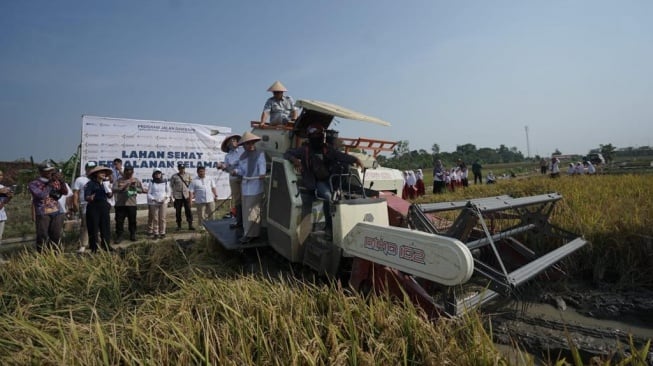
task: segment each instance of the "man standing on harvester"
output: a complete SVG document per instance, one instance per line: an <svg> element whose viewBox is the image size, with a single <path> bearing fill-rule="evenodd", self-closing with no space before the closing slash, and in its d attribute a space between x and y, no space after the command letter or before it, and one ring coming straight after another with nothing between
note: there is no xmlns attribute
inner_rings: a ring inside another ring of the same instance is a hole
<svg viewBox="0 0 653 366"><path fill-rule="evenodd" d="M264 106L260 121L261 126L265 125L269 116L269 125L285 125L293 122L297 117L297 111L295 107L295 102L292 97L284 94L287 90L281 82L277 81L267 89L274 94L272 97L268 98Z"/></svg>

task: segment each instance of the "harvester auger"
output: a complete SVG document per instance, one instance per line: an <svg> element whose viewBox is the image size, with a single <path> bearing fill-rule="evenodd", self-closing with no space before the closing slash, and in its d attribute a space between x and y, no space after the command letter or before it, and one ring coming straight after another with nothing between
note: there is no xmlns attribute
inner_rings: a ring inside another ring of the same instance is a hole
<svg viewBox="0 0 653 366"><path fill-rule="evenodd" d="M315 201L312 215L303 218L300 191L302 187L301 175L281 155L289 148L300 146L308 126L319 123L327 130L335 117L390 126L387 122L328 103L301 99L296 103L303 110L293 126L263 126L252 122L252 131L262 139L256 146L265 152L269 165L262 239L253 243L239 244L236 231L229 229L229 219L203 222L207 230L227 251L267 246L290 262L305 265L320 273L340 278L347 278L351 287L360 291L388 291L399 296L407 296L431 316L454 316L499 297L512 297L521 285L543 273L561 272L556 263L587 244L585 240L548 222L554 206L562 197L556 193L518 198L501 196L453 202L413 205L397 196L403 185L402 173L394 169L380 168L374 158L378 152L392 148L393 142L368 139L342 139L345 148L355 140L357 148L368 148L374 155L358 154L366 168L362 170L351 168L348 173L330 177L334 193L331 199L333 231L329 236L322 230L321 201ZM560 240L561 246L542 256L537 247L552 247L551 240Z"/></svg>

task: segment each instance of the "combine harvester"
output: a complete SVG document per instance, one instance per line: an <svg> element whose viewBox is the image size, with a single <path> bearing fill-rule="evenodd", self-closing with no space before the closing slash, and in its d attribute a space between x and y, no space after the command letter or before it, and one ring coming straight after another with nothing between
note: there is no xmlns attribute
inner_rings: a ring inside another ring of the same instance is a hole
<svg viewBox="0 0 653 366"><path fill-rule="evenodd" d="M297 106L303 108L299 117L292 126L262 126L252 121L252 132L262 138L256 148L265 151L269 167L269 176L266 182L264 228L261 240L244 245L239 243L237 232L229 228L232 219L206 221L204 226L220 245L229 250L240 250L268 246L292 263L302 264L324 274L348 280L351 286L360 291L388 291L399 296L407 296L431 316L454 316L500 297L513 297L521 286L538 275L562 271L556 263L588 243L584 239L552 225L549 220L555 204L563 197L556 193L517 198L501 196L455 202L445 202L416 205L397 197L403 186L403 177L401 171L378 167L375 157L381 151L393 151L394 142L368 139L340 139L344 150L358 148L372 153L358 155L366 167L362 170L351 168L348 173L331 176L332 192L333 237L330 241L322 229L321 202L317 199L310 217L301 217L301 177L282 155L287 149L302 145L308 125L320 124L332 137L338 133L329 129L335 117L389 126L387 122L328 103L309 100L298 100ZM553 240L558 248L543 255L535 247L551 246Z"/></svg>

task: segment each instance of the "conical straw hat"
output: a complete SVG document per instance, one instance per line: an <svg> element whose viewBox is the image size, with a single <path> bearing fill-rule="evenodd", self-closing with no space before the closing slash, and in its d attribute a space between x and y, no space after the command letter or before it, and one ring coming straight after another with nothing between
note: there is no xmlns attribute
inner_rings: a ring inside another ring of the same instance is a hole
<svg viewBox="0 0 653 366"><path fill-rule="evenodd" d="M97 166L91 170L87 173L87 177L91 177L94 174L100 171L104 171L108 174L112 174L112 170L110 168L102 166Z"/></svg>
<svg viewBox="0 0 653 366"><path fill-rule="evenodd" d="M275 81L268 89L268 91L273 92L277 91L278 92L287 92L287 90L285 86L279 81Z"/></svg>
<svg viewBox="0 0 653 366"><path fill-rule="evenodd" d="M255 141L259 141L262 139L261 138L248 131L242 135L242 136L239 142L239 145L242 145L246 143L246 142Z"/></svg>
<svg viewBox="0 0 653 366"><path fill-rule="evenodd" d="M233 135L227 136L223 141L221 145L221 150L226 153L230 152L229 151L229 145L231 142L232 138L237 138L235 139L240 140L241 138L241 136L237 134L235 134Z"/></svg>

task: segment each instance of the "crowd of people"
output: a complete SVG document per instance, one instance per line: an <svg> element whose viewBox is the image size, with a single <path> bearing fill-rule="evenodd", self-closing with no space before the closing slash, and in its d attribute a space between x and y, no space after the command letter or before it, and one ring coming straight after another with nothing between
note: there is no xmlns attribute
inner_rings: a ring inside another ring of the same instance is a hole
<svg viewBox="0 0 653 366"><path fill-rule="evenodd" d="M147 198L148 215L147 222L147 236L152 239L166 238L166 218L168 203L172 202L175 212L176 230L181 231L184 217L190 231L196 230L193 223L199 223L201 229L205 220L212 220L218 195L215 179L206 176L206 167L198 166L194 177L187 173L184 163L177 164L177 172L167 180L160 169L153 169L151 183L147 186L134 175L134 168L115 158L110 166L99 166L92 162L85 164L85 174L75 179L72 188L65 183L59 171L49 164L38 165L39 176L28 184L28 189L32 197L33 215L36 233L36 249L40 252L45 249L61 249L64 219L67 214L78 214L81 220L80 251L113 250L111 243L119 244L124 240L137 241L137 196L144 193ZM230 213L235 219L229 228L243 231L239 241L245 245L260 238L266 173L265 153L256 149L256 143L262 139L249 131L241 135L236 134L226 137L220 148L225 154L224 160L217 165L218 169L228 173L232 207ZM362 164L358 158L338 150L334 144L329 142L324 126L315 123L305 130L306 143L286 151L283 156L293 164L301 178L302 216L311 215L314 200L322 199L326 236L332 237L331 206L333 198L331 176L347 171L349 166ZM260 121L261 126L269 125L273 126L293 124L298 115L293 98L283 94L288 91L283 84L277 81L267 89L274 95L265 101ZM439 159L435 161L433 169L433 193L437 194L469 186L469 172L466 163L460 159L448 170ZM422 169L404 171L404 184L401 194L402 198L411 200L426 195ZM0 244L7 218L5 207L12 199L13 193L11 188L0 185ZM544 158L540 162L540 172L554 177L560 176L560 160L554 156L549 163ZM597 173L591 162L569 163L567 174L574 175ZM482 166L478 159L470 166L475 184L483 184ZM485 178L486 185L497 182L491 170ZM111 231L110 212L113 208L115 221L113 237ZM124 228L127 220L127 236Z"/></svg>
<svg viewBox="0 0 653 366"><path fill-rule="evenodd" d="M570 176L585 175L592 175L597 174L597 169L595 165L589 160L584 160L586 161L570 162L567 169L566 174ZM540 171L542 175L547 174L547 170L549 170L549 174L551 178L556 178L560 177L561 173L560 163L561 163L560 159L555 156L551 158L550 162L548 162L543 158L541 159L540 164L541 169Z"/></svg>
<svg viewBox="0 0 653 366"><path fill-rule="evenodd" d="M184 216L189 230L195 231L194 221L201 226L204 221L213 219L218 194L215 179L206 175L206 167L198 165L195 178L185 172L186 166L182 163L177 164L177 172L167 180L160 169L153 169L151 183L147 186L134 175L134 168L128 165L124 167L121 158L115 158L110 166L100 166L91 161L86 164L84 174L76 178L71 189L54 166L45 163L38 166L39 177L27 184L32 200L32 207L36 233L36 248L39 253L45 249L62 250L63 224L67 216L80 215L79 252L100 250L113 251L112 242L118 244L127 238L131 241L137 241L137 194L145 194L147 198L148 215L147 222L147 236L152 239L166 238L166 218L168 203L173 202L177 232L182 229L182 220ZM218 163L218 169L229 172L232 204L231 215L236 218L230 228L243 230L241 242L246 244L259 238L263 205L263 192L266 167L265 155L254 146L261 138L247 131L243 136L233 135L225 138L220 149L226 153L224 161ZM261 125L285 125L293 122L298 117L293 98L283 94L288 90L278 80L267 89L274 94L265 102L261 118ZM13 197L13 188L0 185L0 245L7 219L5 207ZM114 210L114 235L112 235L110 212ZM128 237L124 229L126 220ZM0 182L4 176L0 170Z"/></svg>

